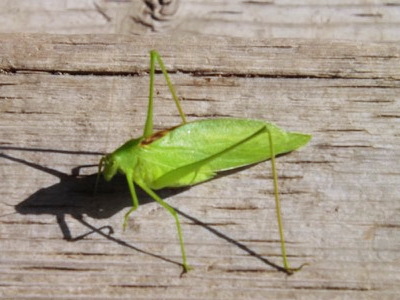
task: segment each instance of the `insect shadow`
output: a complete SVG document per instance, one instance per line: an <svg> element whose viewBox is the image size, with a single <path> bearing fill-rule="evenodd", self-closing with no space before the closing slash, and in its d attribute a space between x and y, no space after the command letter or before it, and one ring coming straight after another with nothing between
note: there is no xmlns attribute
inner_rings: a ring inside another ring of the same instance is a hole
<svg viewBox="0 0 400 300"><path fill-rule="evenodd" d="M70 175L29 161L6 154L0 152L0 157L28 166L59 178L59 182L49 187L40 189L15 206L16 213L37 215L46 214L55 216L64 239L71 242L80 240L92 234L97 234L120 245L180 266L180 263L139 248L119 238L113 236L114 229L108 225L97 228L85 220L84 215L96 219L108 219L123 209L133 205L126 184L126 177L117 175L111 182L102 181L95 196L93 190L96 180L97 174L85 175L79 175L81 169L98 166L96 165L84 165L73 168ZM236 246L266 264L280 271L286 272L286 270L258 254L243 244L227 236L213 227L174 207L178 214L195 224L201 226L220 238ZM100 155L103 153L91 152L65 151L60 150L7 147L0 147L0 149L26 151L48 152L79 155ZM65 218L67 214L90 230L76 237L72 236ZM164 189L156 191L161 198L166 199L189 189L191 187ZM138 187L138 196L141 205L156 202ZM221 173L217 178L223 177L250 167L250 166Z"/></svg>

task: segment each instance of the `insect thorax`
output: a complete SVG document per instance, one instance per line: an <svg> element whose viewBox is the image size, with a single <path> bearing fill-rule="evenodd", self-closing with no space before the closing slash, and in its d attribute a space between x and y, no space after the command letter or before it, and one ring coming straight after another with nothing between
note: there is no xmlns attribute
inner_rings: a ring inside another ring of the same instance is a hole
<svg viewBox="0 0 400 300"><path fill-rule="evenodd" d="M111 153L106 155L104 158L104 165L103 174L104 178L108 181L112 179L118 171L125 174L132 171L136 164L137 158L137 154L138 146L142 138L137 138L139 139L134 139L130 140Z"/></svg>

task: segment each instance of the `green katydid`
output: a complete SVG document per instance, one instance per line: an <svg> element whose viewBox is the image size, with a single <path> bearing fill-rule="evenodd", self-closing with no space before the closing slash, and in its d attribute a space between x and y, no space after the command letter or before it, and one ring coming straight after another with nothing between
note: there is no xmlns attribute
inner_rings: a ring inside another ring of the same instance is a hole
<svg viewBox="0 0 400 300"><path fill-rule="evenodd" d="M299 133L287 132L270 123L259 120L232 118L219 118L188 122L182 109L174 87L170 79L160 55L154 49L150 54L150 85L147 118L142 136L128 141L110 154L103 156L100 160L96 189L101 173L107 182L112 179L117 172L125 174L132 200L132 206L124 217L123 227L126 228L129 216L139 205L139 201L135 191L135 184L141 188L172 215L176 223L182 258L182 265L185 273L190 269L187 261L180 222L176 211L153 191L168 187L181 187L194 185L213 178L219 172L249 165L270 159L272 164L273 183L283 262L284 269L289 273L295 271L289 265L286 252L275 164L275 155L290 152L306 144L311 139L310 135ZM153 132L153 104L155 67L156 61L160 67L183 122L179 125L162 131Z"/></svg>

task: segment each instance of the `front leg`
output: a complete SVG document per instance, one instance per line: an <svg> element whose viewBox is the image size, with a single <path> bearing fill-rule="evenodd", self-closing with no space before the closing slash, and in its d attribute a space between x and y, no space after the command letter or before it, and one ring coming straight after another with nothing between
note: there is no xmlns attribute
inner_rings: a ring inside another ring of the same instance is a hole
<svg viewBox="0 0 400 300"><path fill-rule="evenodd" d="M138 208L139 204L139 203L135 189L132 175L130 174L126 174L126 177L128 185L132 200L132 206L129 211L125 214L123 224L123 230L125 230L126 229L129 217L130 214Z"/></svg>

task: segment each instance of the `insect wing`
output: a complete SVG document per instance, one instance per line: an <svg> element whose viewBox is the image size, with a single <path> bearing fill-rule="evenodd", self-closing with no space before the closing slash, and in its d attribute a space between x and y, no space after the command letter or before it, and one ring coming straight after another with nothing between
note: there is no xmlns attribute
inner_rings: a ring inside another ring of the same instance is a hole
<svg viewBox="0 0 400 300"><path fill-rule="evenodd" d="M289 152L307 143L310 138L308 135L287 132L271 124L256 120L223 118L225 119L211 119L188 123L165 133L162 137L142 146L142 150L140 155L141 175L150 186L167 173L171 173L170 179L161 186L153 185L155 189L167 186L183 186L192 185L212 178L216 172L236 168L265 160L271 157L267 131L233 149L219 156L203 165L199 164L194 168L192 173L182 176L172 172L184 166L194 164L220 152L244 139L264 126L267 126L273 137L275 154Z"/></svg>

